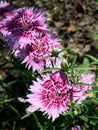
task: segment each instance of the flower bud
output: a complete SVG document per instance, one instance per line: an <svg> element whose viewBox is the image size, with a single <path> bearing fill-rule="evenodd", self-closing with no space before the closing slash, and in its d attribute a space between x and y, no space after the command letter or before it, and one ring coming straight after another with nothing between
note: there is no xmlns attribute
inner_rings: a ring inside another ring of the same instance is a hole
<svg viewBox="0 0 98 130"><path fill-rule="evenodd" d="M52 56L58 57L58 50L57 49L53 49L52 52Z"/></svg>
<svg viewBox="0 0 98 130"><path fill-rule="evenodd" d="M78 115L78 111L75 110L74 113L76 115Z"/></svg>
<svg viewBox="0 0 98 130"><path fill-rule="evenodd" d="M61 69L67 72L68 72L68 64L67 60L63 58L62 62L61 63Z"/></svg>

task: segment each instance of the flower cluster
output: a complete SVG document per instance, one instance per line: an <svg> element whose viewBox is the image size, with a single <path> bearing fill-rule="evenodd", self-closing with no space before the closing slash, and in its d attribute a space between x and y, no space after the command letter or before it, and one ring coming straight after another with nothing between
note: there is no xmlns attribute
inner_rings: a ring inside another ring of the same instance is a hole
<svg viewBox="0 0 98 130"><path fill-rule="evenodd" d="M22 60L22 63L26 63L25 64L28 68L28 69L32 68L31 71L33 70L33 71L37 70L41 75L42 79L39 79L31 85L29 89L31 93L27 95L27 97L26 102L30 103L30 107L27 108L27 113L31 113L37 110L39 110L48 115L48 118L52 118L53 121L61 114L68 111L70 106L71 102L75 102L79 104L84 100L87 98L86 91L90 90L92 89L92 85L94 81L94 75L92 74L83 74L79 77L78 82L82 84L75 84L75 78L69 76L65 73L66 69L67 66L63 66L62 62L62 56L58 57L58 52L60 50L58 39L49 31L48 26L46 22L47 17L45 12L37 10L33 8L28 8L28 7L17 9L12 8L9 3L5 1L1 1L0 4L0 34L1 34L5 37L9 47L12 53L17 57ZM48 67L57 67L60 69L57 71L53 71L49 74L41 73L45 69ZM53 53L57 53L55 57L53 57ZM53 49L58 51L53 52Z"/></svg>
<svg viewBox="0 0 98 130"><path fill-rule="evenodd" d="M51 58L46 59L45 57L51 55L52 51L52 49L59 49L59 46L57 38L49 31L48 26L46 22L46 13L33 8L23 7L25 8L22 8L14 10L14 9L7 13L5 12L3 16L1 13L1 17L6 16L4 20L3 19L0 25L0 32L6 39L9 47L12 52L12 53L23 61L22 63L25 63L29 70L31 67L33 71L37 70L40 71L46 67L48 62L52 59ZM1 11L6 8L9 10L10 9L6 7L8 6L9 7L9 3L5 2L1 2ZM9 8L11 9L13 8L11 7Z"/></svg>

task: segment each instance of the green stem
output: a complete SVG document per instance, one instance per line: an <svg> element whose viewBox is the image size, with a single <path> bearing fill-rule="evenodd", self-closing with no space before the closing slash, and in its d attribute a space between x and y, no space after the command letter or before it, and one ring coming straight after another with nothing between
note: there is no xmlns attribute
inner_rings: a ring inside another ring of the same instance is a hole
<svg viewBox="0 0 98 130"><path fill-rule="evenodd" d="M34 118L36 122L36 123L40 129L41 130L43 130L43 128L38 119L36 115L35 114L34 112L33 114Z"/></svg>

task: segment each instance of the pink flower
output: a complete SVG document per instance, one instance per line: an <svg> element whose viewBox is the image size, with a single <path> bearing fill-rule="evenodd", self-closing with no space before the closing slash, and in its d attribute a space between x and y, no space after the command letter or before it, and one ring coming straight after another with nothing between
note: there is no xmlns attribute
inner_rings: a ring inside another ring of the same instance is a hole
<svg viewBox="0 0 98 130"><path fill-rule="evenodd" d="M16 10L16 13L13 18L9 16L9 18L3 22L3 26L2 27L4 28L4 32L2 32L4 36L6 36L9 41L10 38L11 44L20 44L22 42L26 43L31 42L35 35L35 31L37 32L49 30L47 28L46 19L45 12L40 11L36 10L33 8L25 8L27 7L19 9ZM10 46L10 43L9 44Z"/></svg>
<svg viewBox="0 0 98 130"><path fill-rule="evenodd" d="M76 125L75 126L70 129L72 130L81 130L80 126ZM66 127L62 130L67 130Z"/></svg>
<svg viewBox="0 0 98 130"><path fill-rule="evenodd" d="M74 85L75 82L73 78L73 83L69 84L69 86L73 87L71 89L72 96L72 100L74 101L78 100L77 103L79 104L84 100L87 98L86 92L89 90L92 90L93 88L93 86L92 86L95 80L95 78L94 74L92 74L88 73L90 74L85 74L81 75L79 81L78 82L82 84L85 84L83 85ZM71 81L72 82L72 79L68 79Z"/></svg>
<svg viewBox="0 0 98 130"><path fill-rule="evenodd" d="M72 130L81 130L80 126L76 125L75 126L70 129Z"/></svg>
<svg viewBox="0 0 98 130"><path fill-rule="evenodd" d="M12 10L14 10L14 9L9 3L9 2L4 1L0 1L0 33L3 32L3 23L2 23L5 19L9 17Z"/></svg>
<svg viewBox="0 0 98 130"><path fill-rule="evenodd" d="M0 22L2 20L4 15L10 11L11 11L12 8L11 7L9 3L5 1L0 1Z"/></svg>
<svg viewBox="0 0 98 130"><path fill-rule="evenodd" d="M29 70L31 68L34 70L42 71L49 63L52 58L51 57L49 58L44 58L47 56L51 56L52 54L52 49L55 48L59 49L59 44L56 38L51 35L47 33L43 34L45 33L39 33L39 35L36 35L32 41L33 42L26 44L28 43L23 43L24 45L24 47L21 43L20 47L21 49L19 50L18 48L18 52L17 54L15 53L17 57L18 57L24 61L21 63L26 63L26 67L27 65Z"/></svg>
<svg viewBox="0 0 98 130"><path fill-rule="evenodd" d="M34 87L32 84L30 87L31 94L28 94L27 97L28 97L27 102L29 102L31 105L27 110L28 113L31 113L35 111L35 110L39 110L43 112L48 115L48 118L52 117L53 122L58 116L64 112L66 112L68 110L68 106L67 106L70 102L70 95L68 91L69 91L68 86L67 88L67 83L66 76L62 71L58 71L56 72L49 76L51 77L44 77L44 80L38 80L38 82L35 82Z"/></svg>
<svg viewBox="0 0 98 130"><path fill-rule="evenodd" d="M72 83L69 82L69 77L68 79L63 71L57 71L53 73L52 74L47 76L47 78L44 74L43 80L37 80L39 81L34 83L36 84L30 86L30 88L31 94L28 94L27 97L28 97L27 102L29 102L31 104L29 108L27 110L28 113L31 113L37 110L39 110L43 112L48 115L48 118L52 117L53 122L60 114L61 114L67 111L68 111L69 107L67 106L69 105L71 101L76 101L77 99L77 104L79 104L88 97L86 95L85 93L88 89L89 91L89 86L93 86L91 84L95 81L93 80L94 76L90 74L85 75L82 75L80 79L80 82L82 79L84 84L84 78L88 78L86 80L86 82L91 83L89 84L87 89L83 89L85 88L85 86L77 85L79 86L74 85L74 82ZM89 75L89 77L85 77L88 76Z"/></svg>
<svg viewBox="0 0 98 130"><path fill-rule="evenodd" d="M95 81L95 75L90 73L88 74L82 74L81 78L80 78L79 82L85 84L85 85L81 85L81 89L85 91L92 90L93 86L92 88L92 85ZM86 84L87 84L88 85L86 85Z"/></svg>

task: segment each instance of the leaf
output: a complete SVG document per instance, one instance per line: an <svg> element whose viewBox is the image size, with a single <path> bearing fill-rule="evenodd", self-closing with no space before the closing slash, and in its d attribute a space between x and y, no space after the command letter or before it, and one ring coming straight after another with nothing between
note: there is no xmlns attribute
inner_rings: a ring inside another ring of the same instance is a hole
<svg viewBox="0 0 98 130"><path fill-rule="evenodd" d="M59 54L65 51L71 51L70 48L71 47L67 47L63 49L58 52Z"/></svg>
<svg viewBox="0 0 98 130"><path fill-rule="evenodd" d="M22 120L30 116L30 114L25 114L25 115L21 117L21 121Z"/></svg>
<svg viewBox="0 0 98 130"><path fill-rule="evenodd" d="M82 115L78 117L86 122L88 122L88 118L86 116Z"/></svg>
<svg viewBox="0 0 98 130"><path fill-rule="evenodd" d="M75 85L80 85L85 87L86 86L93 86L93 84L88 84L80 82L76 82Z"/></svg>
<svg viewBox="0 0 98 130"><path fill-rule="evenodd" d="M87 57L98 63L98 59L91 55L88 55L86 54Z"/></svg>
<svg viewBox="0 0 98 130"><path fill-rule="evenodd" d="M16 98L11 98L13 99L2 99L0 102L1 103L7 103L12 101Z"/></svg>
<svg viewBox="0 0 98 130"><path fill-rule="evenodd" d="M18 110L13 107L12 105L8 105L13 111L19 115L19 114Z"/></svg>
<svg viewBox="0 0 98 130"><path fill-rule="evenodd" d="M12 85L18 81L19 81L19 79L15 79L17 80L12 81L7 84L6 83L6 87L8 87Z"/></svg>
<svg viewBox="0 0 98 130"><path fill-rule="evenodd" d="M96 125L96 122L91 120L90 121L91 126L92 125Z"/></svg>
<svg viewBox="0 0 98 130"><path fill-rule="evenodd" d="M12 130L15 130L16 125L16 121L14 121L13 125Z"/></svg>
<svg viewBox="0 0 98 130"><path fill-rule="evenodd" d="M98 116L88 116L88 118L98 119Z"/></svg>
<svg viewBox="0 0 98 130"><path fill-rule="evenodd" d="M73 72L77 59L77 55L73 55L73 61L71 65L71 68Z"/></svg>
<svg viewBox="0 0 98 130"><path fill-rule="evenodd" d="M88 90L88 92L93 92L98 93L98 88L94 88L93 90Z"/></svg>
<svg viewBox="0 0 98 130"><path fill-rule="evenodd" d="M97 105L98 104L98 100L94 98L90 98L84 101L86 104L92 104L92 103Z"/></svg>
<svg viewBox="0 0 98 130"><path fill-rule="evenodd" d="M46 56L41 59L44 59L51 58L51 55L47 56Z"/></svg>
<svg viewBox="0 0 98 130"><path fill-rule="evenodd" d="M2 53L0 51L0 58L2 58Z"/></svg>
<svg viewBox="0 0 98 130"><path fill-rule="evenodd" d="M88 58L85 57L83 60L83 66L85 66L89 67L89 62Z"/></svg>
<svg viewBox="0 0 98 130"><path fill-rule="evenodd" d="M77 67L76 65L75 69L78 70L85 70L83 71L88 70L96 70L96 68L83 66L79 66Z"/></svg>
<svg viewBox="0 0 98 130"><path fill-rule="evenodd" d="M44 72L48 72L58 70L60 70L60 68L49 68L42 71Z"/></svg>

